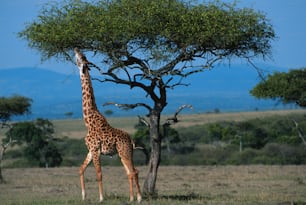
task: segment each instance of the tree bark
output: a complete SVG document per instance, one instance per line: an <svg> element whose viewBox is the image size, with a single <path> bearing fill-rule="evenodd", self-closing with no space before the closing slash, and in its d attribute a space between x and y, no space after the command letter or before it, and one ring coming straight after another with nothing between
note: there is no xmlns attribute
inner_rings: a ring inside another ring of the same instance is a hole
<svg viewBox="0 0 306 205"><path fill-rule="evenodd" d="M3 178L2 171L2 163L3 157L5 152L8 147L9 146L14 143L18 141L14 140L13 140L10 138L9 142L5 144L1 144L0 157L0 183L5 183L4 176Z"/></svg>
<svg viewBox="0 0 306 205"><path fill-rule="evenodd" d="M151 153L150 158L148 166L148 170L146 178L144 182L143 189L143 193L149 196L154 196L155 192L155 187L157 178L157 174L160 162L161 150L161 139L159 130L160 120L160 114L159 112L155 113L153 111L150 116L150 133Z"/></svg>
<svg viewBox="0 0 306 205"><path fill-rule="evenodd" d="M5 182L2 174L2 162L4 151L5 151L4 146L2 146L0 152L0 184L1 184Z"/></svg>
<svg viewBox="0 0 306 205"><path fill-rule="evenodd" d="M2 162L4 154L6 149L9 144L9 143L7 144L3 144L1 145L0 156L0 184L5 183L4 176L3 178L2 171Z"/></svg>

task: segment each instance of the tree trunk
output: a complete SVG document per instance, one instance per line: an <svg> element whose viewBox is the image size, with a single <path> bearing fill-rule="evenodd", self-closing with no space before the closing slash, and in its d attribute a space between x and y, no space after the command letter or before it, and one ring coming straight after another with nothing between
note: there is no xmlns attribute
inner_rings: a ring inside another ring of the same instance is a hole
<svg viewBox="0 0 306 205"><path fill-rule="evenodd" d="M2 174L2 168L0 166L0 184L4 183L5 181Z"/></svg>
<svg viewBox="0 0 306 205"><path fill-rule="evenodd" d="M160 122L160 113L156 113L152 112L150 116L150 135L151 151L150 160L148 166L148 171L143 187L143 193L149 196L153 196L155 193L155 188L157 176L158 168L160 163L161 149L161 140L159 128Z"/></svg>
<svg viewBox="0 0 306 205"><path fill-rule="evenodd" d="M0 184L4 183L5 181L2 174L2 161L5 150L5 146L3 145L1 146L0 155Z"/></svg>
<svg viewBox="0 0 306 205"><path fill-rule="evenodd" d="M8 147L9 146L14 143L18 141L14 140L13 140L10 138L9 142L5 144L1 144L0 157L0 183L5 183L5 181L2 174L2 162L4 155L5 152Z"/></svg>

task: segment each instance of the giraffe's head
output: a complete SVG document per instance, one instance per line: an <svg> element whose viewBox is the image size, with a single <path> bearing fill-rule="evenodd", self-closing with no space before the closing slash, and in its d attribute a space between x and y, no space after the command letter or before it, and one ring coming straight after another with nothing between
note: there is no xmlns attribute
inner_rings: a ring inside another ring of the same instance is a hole
<svg viewBox="0 0 306 205"><path fill-rule="evenodd" d="M84 75L86 73L90 70L89 65L88 67L89 62L80 50L76 47L75 49L74 47L74 51L77 65L79 69L80 73L80 75Z"/></svg>

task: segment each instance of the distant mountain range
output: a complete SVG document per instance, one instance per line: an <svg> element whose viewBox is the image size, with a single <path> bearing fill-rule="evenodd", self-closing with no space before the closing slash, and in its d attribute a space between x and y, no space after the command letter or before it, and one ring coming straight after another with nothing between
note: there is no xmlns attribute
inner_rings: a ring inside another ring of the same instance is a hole
<svg viewBox="0 0 306 205"><path fill-rule="evenodd" d="M191 111L187 110L183 112L196 113L210 112L218 108L221 112L252 111L256 109L263 110L289 108L282 105L276 106L274 101L270 100L257 100L249 94L249 90L253 88L259 81L256 71L252 68L239 65L240 66L219 66L211 70L196 74L185 79L184 83L191 85L187 86L182 86L172 90L168 90L168 105L164 112L168 114L174 112L181 104L191 104L195 108ZM27 119L33 119L40 117L51 119L60 119L67 118L67 113L71 113L73 118L81 118L81 87L78 73L69 75L38 68L13 68L9 69L0 69L0 96L22 95L33 99L32 110L32 114L24 118ZM102 104L109 101L123 103L150 102L141 90L132 90L128 87L118 85L110 83L101 83L97 81L93 81L94 88L97 104L101 112L108 110L112 110L114 116L141 115L147 114L146 110L138 109L130 111L124 111L112 106L103 107Z"/></svg>

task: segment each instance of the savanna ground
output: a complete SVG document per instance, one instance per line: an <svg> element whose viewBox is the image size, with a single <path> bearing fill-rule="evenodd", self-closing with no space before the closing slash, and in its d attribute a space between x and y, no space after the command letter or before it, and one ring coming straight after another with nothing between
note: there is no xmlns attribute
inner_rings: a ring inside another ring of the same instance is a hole
<svg viewBox="0 0 306 205"><path fill-rule="evenodd" d="M266 166L259 165L255 166L164 166L160 167L157 185L157 197L153 199L144 198L141 204L148 205L159 204L157 205L182 204L242 204L306 204L306 166ZM0 185L0 202L2 205L55 204L98 204L98 189L93 166L90 166L86 172L87 200L83 203L81 199L79 180L77 167L65 168L53 168L45 169L41 168L11 169L5 169L3 174L5 175L7 182ZM128 183L122 167L103 167L103 173L105 200L105 204L128 204ZM146 171L146 167L138 167L140 172L140 182L143 182Z"/></svg>
<svg viewBox="0 0 306 205"><path fill-rule="evenodd" d="M235 205L254 204L306 204L306 165L294 166L296 165L278 166L249 165L251 166L161 166L158 175L157 188L157 194L155 198L144 198L142 204L146 205L195 204L231 204ZM95 172L91 164L86 172L87 200L82 203L78 172L78 167L42 168L4 168L3 173L6 183L0 185L0 205L26 205L35 204L39 205L52 204L98 204L98 189ZM298 113L306 113L305 110L252 112L244 113L228 113L193 115L181 115L179 123L174 126L186 127L199 124L221 121L240 121L257 118L262 118L273 115L284 115ZM102 158L103 179L105 199L104 204L128 204L128 185L127 178L122 167L112 166L104 167ZM73 138L83 138L86 133L82 120L59 120L54 122L57 137L67 136ZM138 119L134 118L108 118L111 124L132 133L135 131L134 127ZM143 166L138 168L140 172L140 185L142 186L148 167ZM112 160L118 160L115 156Z"/></svg>

